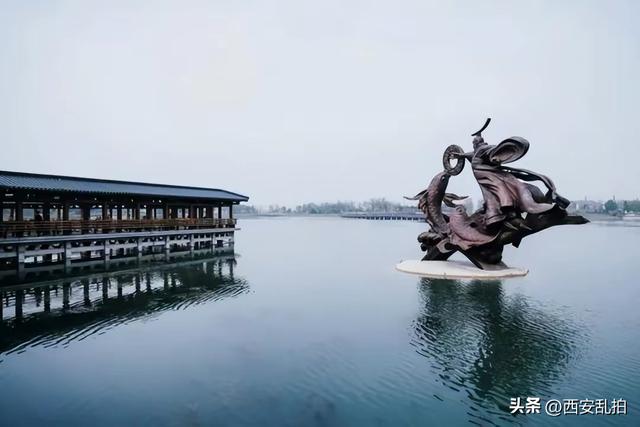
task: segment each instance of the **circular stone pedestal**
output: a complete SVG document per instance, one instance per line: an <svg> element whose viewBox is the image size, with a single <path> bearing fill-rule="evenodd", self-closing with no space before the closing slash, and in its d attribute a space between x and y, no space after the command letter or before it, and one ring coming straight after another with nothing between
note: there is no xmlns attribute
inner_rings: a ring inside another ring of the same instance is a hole
<svg viewBox="0 0 640 427"><path fill-rule="evenodd" d="M528 269L514 268L505 268L494 270L486 270L480 269L468 261L434 261L406 260L396 265L396 269L403 272L434 278L460 278L483 279L495 279L500 278L524 276L528 273Z"/></svg>

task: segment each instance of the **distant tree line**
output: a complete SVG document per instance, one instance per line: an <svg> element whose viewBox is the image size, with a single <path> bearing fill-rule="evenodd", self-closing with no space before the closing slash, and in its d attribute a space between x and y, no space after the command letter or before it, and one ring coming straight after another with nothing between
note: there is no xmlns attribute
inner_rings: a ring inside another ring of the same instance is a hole
<svg viewBox="0 0 640 427"><path fill-rule="evenodd" d="M314 202L298 205L293 208L275 204L264 207L258 207L251 205L241 204L234 207L234 212L240 214L273 214L290 215L323 214L327 215L334 214L341 214L351 212L417 212L417 202L399 203L389 201L384 198L373 198L363 202L345 201L314 203ZM640 200L617 201L612 199L603 203L593 201L581 200L572 202L572 209L581 212L604 212L614 215L626 213L640 213ZM468 198L463 203L470 214L474 209L472 198ZM481 198L476 208L481 208L483 202Z"/></svg>
<svg viewBox="0 0 640 427"><path fill-rule="evenodd" d="M233 209L234 213L239 214L237 213L244 214L258 214L259 212L257 208L252 205L240 204L238 205L233 207Z"/></svg>
<svg viewBox="0 0 640 427"><path fill-rule="evenodd" d="M302 214L340 214L350 212L413 212L417 210L416 205L403 204L389 201L384 198L373 198L363 202L355 202L351 201L345 202L340 201L331 203L306 203L295 207L294 212Z"/></svg>
<svg viewBox="0 0 640 427"><path fill-rule="evenodd" d="M640 200L633 200L629 201L624 201L623 205L623 209L625 212L629 212L640 213Z"/></svg>
<svg viewBox="0 0 640 427"><path fill-rule="evenodd" d="M610 199L605 202L589 201L588 200L572 202L574 210L581 212L594 213L605 213L616 216L625 214L626 213L640 213L640 200L627 200L621 201L613 199Z"/></svg>
<svg viewBox="0 0 640 427"><path fill-rule="evenodd" d="M279 205L271 205L264 207L257 207L250 205L239 205L234 208L234 212L244 214L341 214L351 212L415 212L417 209L417 203L412 205L393 202L389 201L384 198L373 198L363 202L345 201L314 203L306 203L298 205L293 208Z"/></svg>
<svg viewBox="0 0 640 427"><path fill-rule="evenodd" d="M606 212L610 213L618 210L619 208L617 203L613 200L609 200L605 202L604 207Z"/></svg>
<svg viewBox="0 0 640 427"><path fill-rule="evenodd" d="M625 200L620 203L612 199L605 202L604 206L604 210L608 213L612 214L617 213L640 213L640 200Z"/></svg>
<svg viewBox="0 0 640 427"><path fill-rule="evenodd" d="M337 214L342 214L352 212L383 212L387 213L410 212L414 212L418 211L417 202L400 203L388 201L384 198L373 198L363 202L345 201L314 203L314 202L298 205L293 208L279 205L271 205L264 207L257 207L249 205L239 205L234 208L234 212L242 214L256 214L307 215L322 214L326 215ZM473 202L470 197L464 202L468 212L473 212Z"/></svg>

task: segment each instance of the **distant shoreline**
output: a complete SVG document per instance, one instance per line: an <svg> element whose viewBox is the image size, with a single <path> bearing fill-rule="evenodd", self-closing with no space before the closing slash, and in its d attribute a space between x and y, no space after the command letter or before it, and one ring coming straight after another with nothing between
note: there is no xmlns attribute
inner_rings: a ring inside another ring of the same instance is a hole
<svg viewBox="0 0 640 427"><path fill-rule="evenodd" d="M640 216L629 215L621 216L613 216L608 214L602 213L582 213L583 216L592 221L610 221L614 222L621 221L640 221Z"/></svg>
<svg viewBox="0 0 640 427"><path fill-rule="evenodd" d="M340 213L320 213L316 214L308 213L238 213L234 216L239 219L246 218L268 218L297 217L343 217L344 214ZM591 221L605 221L610 222L633 221L640 221L640 216L614 216L603 213L583 213L577 212L575 213L580 214Z"/></svg>
<svg viewBox="0 0 640 427"><path fill-rule="evenodd" d="M302 213L264 213L260 214L256 213L238 213L233 216L240 219L245 218L271 218L294 217L340 217L342 214L334 214L324 213L320 214Z"/></svg>

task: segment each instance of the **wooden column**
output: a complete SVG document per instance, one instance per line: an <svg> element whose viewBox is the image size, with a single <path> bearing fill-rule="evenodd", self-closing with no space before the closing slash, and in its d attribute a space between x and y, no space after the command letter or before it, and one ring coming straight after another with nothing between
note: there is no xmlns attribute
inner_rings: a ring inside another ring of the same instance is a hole
<svg viewBox="0 0 640 427"><path fill-rule="evenodd" d="M42 213L43 221L50 223L51 219L51 204L48 202L44 202L42 206ZM44 260L48 262L50 262L52 258L51 254L49 254L44 256ZM41 230L42 233L43 231L48 235L49 235L53 234L51 228L47 227L47 231Z"/></svg>
<svg viewBox="0 0 640 427"><path fill-rule="evenodd" d="M90 218L91 205L81 205L81 217L83 222L82 227L82 234L87 234L89 231L89 225L88 220L89 222Z"/></svg>
<svg viewBox="0 0 640 427"><path fill-rule="evenodd" d="M51 219L50 213L51 207L50 203L49 202L45 202L43 205L43 213L42 211L44 221L50 221Z"/></svg>
<svg viewBox="0 0 640 427"><path fill-rule="evenodd" d="M110 220L109 215L110 217L109 204L105 202L102 205L102 215L101 213L103 226L102 225L101 233L107 233L110 231L108 226L104 224L107 223L105 222Z"/></svg>
<svg viewBox="0 0 640 427"><path fill-rule="evenodd" d="M23 206L22 201L16 201L15 206L15 220L18 221L23 221Z"/></svg>

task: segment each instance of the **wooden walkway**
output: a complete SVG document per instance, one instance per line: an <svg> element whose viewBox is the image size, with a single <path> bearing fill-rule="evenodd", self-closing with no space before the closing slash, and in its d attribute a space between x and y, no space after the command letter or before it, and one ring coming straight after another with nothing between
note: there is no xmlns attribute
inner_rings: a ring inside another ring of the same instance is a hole
<svg viewBox="0 0 640 427"><path fill-rule="evenodd" d="M113 233L99 233L49 236L35 236L0 239L0 283L5 275L12 276L17 273L19 280L27 279L28 273L38 273L60 267L66 271L76 267L85 266L89 263L104 263L105 268L118 259L134 257L140 260L147 254L169 260L173 252L188 251L192 253L201 249L211 249L217 251L224 249L233 250L235 227L225 226L217 228L200 228L176 230L144 231L136 231Z"/></svg>

